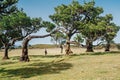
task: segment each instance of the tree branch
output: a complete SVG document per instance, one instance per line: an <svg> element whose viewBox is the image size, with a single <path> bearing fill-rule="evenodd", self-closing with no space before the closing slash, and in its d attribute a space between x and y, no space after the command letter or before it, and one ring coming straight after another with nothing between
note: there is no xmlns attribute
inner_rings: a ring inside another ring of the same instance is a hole
<svg viewBox="0 0 120 80"><path fill-rule="evenodd" d="M37 35L31 35L27 37L27 38L31 40L31 39L36 38L42 38L46 37L51 36L51 32L50 34L42 35L38 36L40 35L36 36Z"/></svg>

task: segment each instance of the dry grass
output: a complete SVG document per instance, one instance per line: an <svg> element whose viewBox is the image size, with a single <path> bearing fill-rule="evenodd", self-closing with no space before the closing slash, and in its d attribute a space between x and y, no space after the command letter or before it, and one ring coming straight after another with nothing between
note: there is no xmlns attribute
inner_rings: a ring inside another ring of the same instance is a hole
<svg viewBox="0 0 120 80"><path fill-rule="evenodd" d="M63 53L61 53L61 49L59 48L49 48L47 49L48 55L65 55L65 48L63 49ZM29 55L44 55L44 53L45 49L29 49ZM21 49L13 49L9 51L9 55L10 57L13 56L21 56L21 51L22 53ZM71 48L73 52L73 54L82 54L86 53L86 49L84 48ZM104 49L95 49L94 52L104 52ZM118 49L114 48L112 48L111 51L118 51ZM0 56L4 55L3 54L3 50L1 51L0 52Z"/></svg>
<svg viewBox="0 0 120 80"><path fill-rule="evenodd" d="M69 56L65 56L63 52L61 56L60 49L58 48L54 48L50 49L46 49L48 50L48 55L46 56L44 56L44 49L31 49L29 50L30 58L31 61L27 63L17 61L19 57L16 57L21 55L21 50L13 50L9 52L9 57L10 55L11 59L6 61L1 60L0 63L0 80L120 80L120 54L119 52L115 52L115 49L113 50L114 52L108 53L101 54L97 55L100 51L105 51L103 50L95 50L95 53L89 53L94 55L81 55L85 53L85 49L73 48L72 50L74 51L74 55ZM0 57L2 57L2 51L0 54Z"/></svg>

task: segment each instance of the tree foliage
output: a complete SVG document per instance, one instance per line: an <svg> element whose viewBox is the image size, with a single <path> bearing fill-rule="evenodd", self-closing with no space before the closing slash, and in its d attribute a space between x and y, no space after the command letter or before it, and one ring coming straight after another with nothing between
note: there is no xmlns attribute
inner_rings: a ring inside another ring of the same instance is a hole
<svg viewBox="0 0 120 80"><path fill-rule="evenodd" d="M41 29L41 18L31 18L28 16L22 11L17 11L19 12L8 14L10 15L4 16L3 16L0 22L0 26L1 30L0 31L1 32L0 39L2 42L5 48L5 53L7 56L8 52L9 46L12 46L17 40L21 40L32 33L33 33L39 30L40 27ZM3 56L5 57L3 58L8 58L8 55L7 57Z"/></svg>
<svg viewBox="0 0 120 80"><path fill-rule="evenodd" d="M83 7L81 4L80 5L78 1L73 1L71 4L67 5L62 4L62 5L56 7L55 9L55 13L52 15L50 15L50 17L55 24L59 27L61 32L64 33L67 38L65 39L67 39L66 42L67 45L66 54L69 54L71 52L70 45L70 40L73 35L78 32L78 29L79 31L82 27L83 21L84 21L84 17L83 12L84 14Z"/></svg>
<svg viewBox="0 0 120 80"><path fill-rule="evenodd" d="M0 0L0 16L7 15L16 11L17 10L16 3L19 1L17 0Z"/></svg>
<svg viewBox="0 0 120 80"><path fill-rule="evenodd" d="M106 33L103 37L103 41L104 39L106 43L105 50L106 51L110 51L110 43L114 42L113 41L113 40L117 34L118 30L119 32L120 27L116 25L116 24L112 22L113 18L112 14L107 14L104 19L105 22L106 20Z"/></svg>
<svg viewBox="0 0 120 80"><path fill-rule="evenodd" d="M109 34L109 38L113 39L114 38L113 33L108 33L110 32L107 30L111 29L112 27L110 29L110 26L114 25L114 28L115 26L115 25L116 24L112 23L111 22L113 18L111 14L107 14L106 16L101 16L102 12L103 14L103 9L101 7L97 7L95 6L95 2L93 1L87 3L85 3L84 8L85 13L84 11L85 16L84 25L83 25L84 27L82 31L81 30L82 36L83 34L86 40L87 51L89 52L93 51L93 42L97 40L98 39L102 38L102 37L106 38L104 37L108 38L108 34ZM114 34L115 35L117 34L118 28L116 27L116 28L113 29L116 30ZM111 38L110 35L110 34L111 34Z"/></svg>
<svg viewBox="0 0 120 80"><path fill-rule="evenodd" d="M11 13L12 14L17 12L17 8L15 4L19 1L17 0L0 0L0 39L1 43L5 46L5 54L4 59L8 59L8 54L7 56L8 50L9 47L5 45L9 45L7 43L10 41L7 39L10 39L14 36L11 36L11 34L15 35L16 34L17 36L20 35L15 33L19 33L15 31L14 33L14 29L12 32L12 26L11 28L12 23L11 25L10 20L9 18ZM8 23L5 22L8 21ZM9 36L11 37L6 37Z"/></svg>

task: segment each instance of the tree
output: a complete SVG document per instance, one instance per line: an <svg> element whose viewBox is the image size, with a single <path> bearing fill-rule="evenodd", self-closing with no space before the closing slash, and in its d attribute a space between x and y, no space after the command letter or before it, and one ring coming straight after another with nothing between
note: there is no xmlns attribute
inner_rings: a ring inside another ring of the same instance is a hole
<svg viewBox="0 0 120 80"><path fill-rule="evenodd" d="M110 46L110 42L115 36L119 29L118 28L114 23L111 23L112 19L113 18L111 14L109 14L105 16L101 16L102 12L103 14L103 9L100 7L95 7L95 3L94 1L90 1L92 2L85 3L84 7L85 11L84 9L85 13L84 11L85 16L84 27L82 31L81 30L82 35L84 35L86 40L86 44L87 50L85 51L89 52L93 52L93 42L99 39L104 37L106 39L107 43L106 50L108 50Z"/></svg>
<svg viewBox="0 0 120 80"><path fill-rule="evenodd" d="M23 39L22 48L22 55L20 59L20 61L25 61L26 62L30 61L28 54L28 44L31 39L38 38L43 38L53 35L51 34L55 34L56 30L54 30L55 26L55 25L49 22L41 21L38 20L37 23L34 23L34 26L39 26L43 28L46 28L46 31L50 33L49 34L43 35L36 35L38 36L34 35L29 35ZM41 28L37 29L38 30Z"/></svg>
<svg viewBox="0 0 120 80"><path fill-rule="evenodd" d="M36 38L42 38L50 36L52 34L48 34L46 35L37 36L33 35L28 36L23 40L22 47L22 55L20 59L20 61L22 61L29 62L30 60L28 56L28 44L31 39Z"/></svg>
<svg viewBox="0 0 120 80"><path fill-rule="evenodd" d="M17 0L0 0L0 22L2 18L4 21L5 20L5 16L4 19L3 16L9 15L9 14L17 12L16 2L17 4L18 0ZM1 36L3 29L2 30L0 25L0 37L2 38L6 37L5 36L5 34L4 34ZM3 43L3 39L0 39L1 41L1 43ZM6 53L7 53L7 48L4 49L6 49L5 52ZM6 56L6 57L3 58L8 58L6 54ZM5 31L4 33L6 33ZM2 26L3 26L3 25L2 24ZM5 37L3 37L3 36L4 36ZM5 42L4 41L4 43L5 43Z"/></svg>
<svg viewBox="0 0 120 80"><path fill-rule="evenodd" d="M84 40L82 35L80 34L75 34L77 35L73 38L76 43L77 46L79 47L81 43L83 43Z"/></svg>
<svg viewBox="0 0 120 80"><path fill-rule="evenodd" d="M89 2L84 4L84 9L85 13L84 11L85 17L84 26L83 24L84 27L82 31L81 30L82 35L84 35L86 42L86 46L87 50L85 51L89 52L93 52L93 42L102 37L104 34L106 30L106 25L105 27L106 22L104 20L103 22L103 17L102 17L99 15L103 13L103 9L100 7L95 7L95 2L93 1Z"/></svg>
<svg viewBox="0 0 120 80"><path fill-rule="evenodd" d="M86 48L87 48L86 52L93 52L93 42L99 39L103 36L104 36L106 28L105 27L105 23L103 22L97 22L97 24L89 23L83 26L85 26L85 27L83 31L81 31L82 35L84 35L84 38L86 42Z"/></svg>
<svg viewBox="0 0 120 80"><path fill-rule="evenodd" d="M23 39L23 43L22 43L22 56L20 57L20 61L29 61L29 57L28 57L28 48L27 47L28 47L28 44L30 40L34 38L41 38L41 37L44 37L44 36L31 36L30 34L35 33L40 30L43 26L42 26L42 19L41 18L30 18L30 22L26 21L24 21L29 23L26 23L27 24L22 26L22 36L25 36L22 38ZM45 35L45 36L47 36Z"/></svg>
<svg viewBox="0 0 120 80"><path fill-rule="evenodd" d="M27 14L22 11L18 11L17 13L14 13L7 16L3 16L0 23L1 29L1 34L0 39L3 44L5 48L5 54L3 58L4 59L9 59L8 56L8 51L9 47L13 45L17 40L21 40L32 33L33 33L39 30L40 27L41 29L41 26L39 26L41 19L42 18L31 18L26 15Z"/></svg>
<svg viewBox="0 0 120 80"><path fill-rule="evenodd" d="M4 45L5 51L3 59L9 59L8 54L8 52L9 46L13 45L14 42L12 40L15 38L20 36L20 29L19 31L18 27L15 27L17 26L12 23L16 22L15 19L15 14L11 14L7 16L3 16L0 22L0 26L1 30L0 39L3 45Z"/></svg>
<svg viewBox="0 0 120 80"><path fill-rule="evenodd" d="M119 32L120 27L115 24L112 22L113 18L112 14L107 14L109 15L106 15L104 19L106 22L106 33L103 38L103 40L107 41L106 42L105 51L110 51L110 43L114 42L113 41L113 40L117 34L118 30Z"/></svg>
<svg viewBox="0 0 120 80"><path fill-rule="evenodd" d="M55 9L55 13L52 15L50 15L51 20L59 27L60 31L60 32L64 33L67 38L66 39L66 54L68 54L68 55L72 52L70 48L70 45L71 41L70 41L72 36L76 33L78 33L78 30L82 29L82 25L84 20L84 16L83 13L84 13L82 5L80 5L78 1L73 1L71 4L67 5L62 4L62 5L56 7Z"/></svg>

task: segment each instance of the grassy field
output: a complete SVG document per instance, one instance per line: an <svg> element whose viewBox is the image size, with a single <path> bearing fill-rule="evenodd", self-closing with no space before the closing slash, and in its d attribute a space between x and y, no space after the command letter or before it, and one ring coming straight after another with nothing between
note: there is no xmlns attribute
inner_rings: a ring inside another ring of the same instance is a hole
<svg viewBox="0 0 120 80"><path fill-rule="evenodd" d="M73 51L76 51L73 55L69 56L64 55L64 54L65 53L61 54L59 48L51 48L53 49L48 49L49 52L47 56L44 56L44 49L30 49L29 52L30 58L30 62L19 62L19 57L21 54L21 50L13 50L9 52L9 54L10 60L0 60L0 80L120 80L120 52L116 51L110 52L109 53L99 52L98 50L93 53L84 53L85 50L83 49L73 49ZM0 52L0 59L2 59L2 53L4 52ZM79 51L81 51L80 53L76 53ZM102 51L101 49L100 51Z"/></svg>

